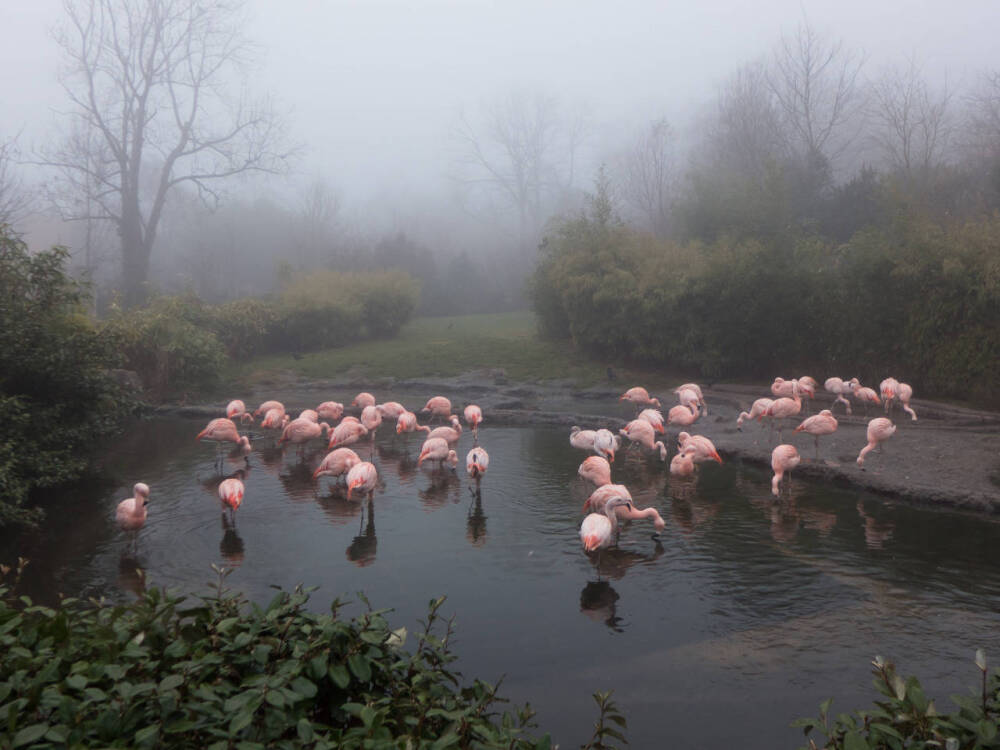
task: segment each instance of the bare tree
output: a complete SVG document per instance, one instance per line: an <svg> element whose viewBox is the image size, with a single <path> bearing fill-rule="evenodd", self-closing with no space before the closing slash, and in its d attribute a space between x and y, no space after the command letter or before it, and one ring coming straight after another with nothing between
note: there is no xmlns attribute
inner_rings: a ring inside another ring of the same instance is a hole
<svg viewBox="0 0 1000 750"><path fill-rule="evenodd" d="M966 128L968 141L965 145L973 158L986 158L993 159L1000 156L1000 71L989 71L982 74L977 85L967 98L968 107Z"/></svg>
<svg viewBox="0 0 1000 750"><path fill-rule="evenodd" d="M894 66L886 68L881 77L872 83L868 112L873 128L872 138L891 168L911 176L924 175L943 160L951 130L950 106L951 92L946 87L938 92L933 92L923 77L916 60L911 58L905 70Z"/></svg>
<svg viewBox="0 0 1000 750"><path fill-rule="evenodd" d="M283 129L268 101L251 101L241 85L254 50L242 34L242 3L238 0L64 0L68 21L57 37L66 61L62 82L71 105L69 130L61 146L44 154L43 163L58 169L65 185L59 207L68 219L106 219L114 223L120 237L126 303L135 305L144 298L151 254L164 205L172 189L184 183L193 186L204 203L214 207L220 198L218 180L250 172L274 172L283 168L290 152L281 148Z"/></svg>
<svg viewBox="0 0 1000 750"><path fill-rule="evenodd" d="M327 181L318 177L307 186L302 195L298 219L299 227L300 265L304 268L318 267L322 261L330 259L333 249L333 235L340 211L341 200L339 194Z"/></svg>
<svg viewBox="0 0 1000 750"><path fill-rule="evenodd" d="M832 42L825 39L804 21L792 37L782 36L777 45L768 75L769 86L796 140L800 156L810 159L820 155L833 163L850 144L857 133L853 125L863 103L858 78L865 61L861 53L844 48L842 42Z"/></svg>
<svg viewBox="0 0 1000 750"><path fill-rule="evenodd" d="M659 119L652 122L649 127L640 133L622 158L622 195L628 206L643 218L647 228L656 236L665 237L669 229L674 174L672 152L673 131L666 119Z"/></svg>
<svg viewBox="0 0 1000 750"><path fill-rule="evenodd" d="M567 116L560 111L557 101L551 96L518 93L508 95L485 108L480 124L474 125L463 113L454 134L458 148L456 180L466 193L467 198L482 198L491 203L495 201L516 211L520 235L519 243L523 253L532 247L548 210L573 186L577 153L586 132L585 118L580 115Z"/></svg>
<svg viewBox="0 0 1000 750"><path fill-rule="evenodd" d="M31 210L33 199L32 193L24 184L17 170L18 153L16 137L0 143L0 225L8 225L13 226L23 219Z"/></svg>

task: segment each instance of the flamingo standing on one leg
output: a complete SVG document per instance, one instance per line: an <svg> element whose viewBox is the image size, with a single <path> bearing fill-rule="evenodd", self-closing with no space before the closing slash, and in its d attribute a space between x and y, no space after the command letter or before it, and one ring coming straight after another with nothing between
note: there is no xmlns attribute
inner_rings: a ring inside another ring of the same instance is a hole
<svg viewBox="0 0 1000 750"><path fill-rule="evenodd" d="M790 471L799 465L801 459L795 446L787 444L782 444L775 447L772 452L771 463L774 474L771 485L772 489L772 494L779 497L779 485L785 473Z"/></svg>
<svg viewBox="0 0 1000 750"><path fill-rule="evenodd" d="M360 419L361 423L368 432L371 441L374 442L376 429L382 424L382 415L378 408L374 405L368 405L363 408Z"/></svg>
<svg viewBox="0 0 1000 750"><path fill-rule="evenodd" d="M862 448L857 459L858 465L863 467L866 455L882 442L886 441L896 432L896 427L888 418L880 417L871 420L868 425L867 430L867 445Z"/></svg>
<svg viewBox="0 0 1000 750"><path fill-rule="evenodd" d="M218 495L220 499L230 510L232 519L235 520L235 513L242 503L245 491L245 487L241 479L244 474L242 470L237 472L235 476L226 479L221 482L218 488Z"/></svg>
<svg viewBox="0 0 1000 750"><path fill-rule="evenodd" d="M348 472L347 477L347 482L348 490L347 495L348 499L352 499L352 495L355 490L359 490L361 494L369 494L375 489L378 478L377 469L372 463L365 461L361 461L353 466Z"/></svg>
<svg viewBox="0 0 1000 750"><path fill-rule="evenodd" d="M881 381L879 390L883 403L885 412L887 416L890 414L892 403L896 397L899 387L899 381L891 377L889 377Z"/></svg>
<svg viewBox="0 0 1000 750"><path fill-rule="evenodd" d="M115 516L116 522L121 530L132 533L132 543L135 544L138 532L146 522L147 516L148 497L151 489L145 483L139 482L134 485L133 490L134 496L121 501L117 506Z"/></svg>
<svg viewBox="0 0 1000 750"><path fill-rule="evenodd" d="M466 406L463 413L466 422L473 431L474 439L478 439L478 426L483 420L483 416L481 408L477 405L471 404Z"/></svg>
<svg viewBox="0 0 1000 750"><path fill-rule="evenodd" d="M799 426L795 428L794 432L804 431L814 436L816 451L816 459L819 459L818 436L830 434L836 431L838 427L838 423L831 411L825 409L818 414L804 420Z"/></svg>
<svg viewBox="0 0 1000 750"><path fill-rule="evenodd" d="M578 475L582 478L592 482L599 487L611 484L611 468L609 462L602 456L594 456L587 457L578 468Z"/></svg>
<svg viewBox="0 0 1000 750"><path fill-rule="evenodd" d="M655 440L655 429L650 423L642 419L637 419L628 423L625 428L620 430L620 434L632 441L641 445L648 451L652 451L659 450L661 461L666 461L667 449L663 442Z"/></svg>
<svg viewBox="0 0 1000 750"><path fill-rule="evenodd" d="M913 421L917 421L917 416L915 412L910 406L910 401L912 397L912 388L909 384L903 383L899 383L897 395L903 410L908 413Z"/></svg>

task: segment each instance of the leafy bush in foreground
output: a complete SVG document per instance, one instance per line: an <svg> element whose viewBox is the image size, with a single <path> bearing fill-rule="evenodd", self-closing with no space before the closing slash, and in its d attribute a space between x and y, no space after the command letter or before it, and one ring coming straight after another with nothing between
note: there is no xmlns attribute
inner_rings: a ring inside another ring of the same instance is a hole
<svg viewBox="0 0 1000 750"><path fill-rule="evenodd" d="M820 717L798 719L792 725L802 727L807 736L817 728L827 737L822 747L831 750L901 750L905 748L940 748L944 750L968 750L1000 746L1000 670L988 671L985 656L982 651L977 651L976 664L981 674L980 690L968 696L951 696L959 710L951 714L939 713L933 701L928 699L916 677L905 678L897 673L893 664L878 657L873 661L874 686L885 698L875 703L875 708L850 714L842 713L833 718L830 714L831 699L820 704ZM817 746L812 739L804 750L814 750Z"/></svg>
<svg viewBox="0 0 1000 750"><path fill-rule="evenodd" d="M32 605L26 598L13 600L7 587L0 587L0 714L11 747L86 746L200 748L398 748L412 747L549 748L549 737L530 738L530 707L498 714L497 687L478 680L463 688L457 673L450 671L452 623L438 614L444 598L433 601L412 652L404 649L406 629L391 630L382 612L369 610L349 621L338 616L342 601L335 600L328 615L306 611L308 591L279 592L264 609L224 589L222 570L215 595L190 599L153 588L131 606L117 606L66 599L56 609Z"/></svg>

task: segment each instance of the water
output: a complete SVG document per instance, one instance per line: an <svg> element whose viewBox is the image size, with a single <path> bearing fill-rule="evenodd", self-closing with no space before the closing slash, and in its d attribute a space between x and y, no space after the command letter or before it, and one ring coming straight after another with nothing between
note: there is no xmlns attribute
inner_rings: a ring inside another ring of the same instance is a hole
<svg viewBox="0 0 1000 750"><path fill-rule="evenodd" d="M989 518L912 507L793 479L789 496L772 503L768 473L750 466L707 464L695 482L670 479L659 462L622 452L612 475L630 487L638 505L658 507L668 526L655 540L649 522L624 527L619 546L596 561L583 555L577 533L588 488L575 474L583 455L569 447L566 430L485 427L481 436L492 462L477 500L465 475L415 468L421 438L395 439L387 425L375 446L382 483L369 511L310 478L324 452L318 443L301 463L294 448L282 455L258 438L235 528L226 523L218 502L214 446L193 441L203 423L187 419L138 423L105 458L106 466L122 483L65 496L51 509L45 529L3 553L8 561L17 551L33 560L24 581L28 594L50 602L57 592L127 598L142 585L136 566L158 584L197 590L213 578L211 562L236 567L228 582L260 601L271 598L270 585L319 584L312 604L324 610L331 598L364 590L375 607L394 607L392 623L414 629L429 600L446 593L445 611L456 614L458 664L465 673L493 681L504 675L503 695L536 707L539 721L566 748L586 739L596 714L590 693L611 688L628 718L628 735L634 747L769 748L801 745L801 733L786 726L796 716L815 715L818 702L835 695L835 711L866 707L872 700L868 662L877 654L896 661L905 673L918 674L940 708L951 709L947 696L975 683L974 648L1000 656L1000 568L995 563L1000 526ZM150 514L134 555L113 522L114 507L140 479L152 487ZM472 436L464 433L458 451L463 464ZM243 461L226 459L227 474Z"/></svg>

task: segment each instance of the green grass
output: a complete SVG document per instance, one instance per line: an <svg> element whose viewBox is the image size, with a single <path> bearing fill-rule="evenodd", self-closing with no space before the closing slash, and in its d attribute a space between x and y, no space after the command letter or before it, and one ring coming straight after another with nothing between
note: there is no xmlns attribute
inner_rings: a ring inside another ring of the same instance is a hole
<svg viewBox="0 0 1000 750"><path fill-rule="evenodd" d="M535 318L531 311L447 317L417 318L406 324L395 339L368 341L345 347L304 354L297 359L290 355L261 357L242 364L240 368L245 378L254 381L266 380L281 372L290 373L306 378L335 378L349 374L366 378L394 377L400 379L454 376L470 372L502 368L510 381L526 382L571 379L579 388L607 382L606 367L613 364L621 382L634 377L658 378L657 374L622 368L615 363L596 361L575 350L571 343L542 340L537 336Z"/></svg>

